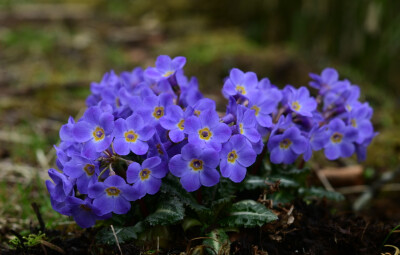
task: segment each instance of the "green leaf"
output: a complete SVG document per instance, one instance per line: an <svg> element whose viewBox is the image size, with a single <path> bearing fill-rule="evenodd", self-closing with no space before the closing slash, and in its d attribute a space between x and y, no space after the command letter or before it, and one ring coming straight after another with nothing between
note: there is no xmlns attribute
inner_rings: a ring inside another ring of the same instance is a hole
<svg viewBox="0 0 400 255"><path fill-rule="evenodd" d="M256 176L248 175L243 182L243 184L242 185L244 190L252 190L256 189L263 188L267 187L266 182L265 184L266 179L259 176Z"/></svg>
<svg viewBox="0 0 400 255"><path fill-rule="evenodd" d="M181 202L188 206L197 212L205 211L209 209L204 206L199 204L198 203L195 199L194 199L192 195L184 189L177 179L171 176L167 176L169 177L163 179L163 183L161 187L160 191L165 194L168 194L168 196L174 196L179 198Z"/></svg>
<svg viewBox="0 0 400 255"><path fill-rule="evenodd" d="M197 226L202 226L202 224L199 220L192 218L185 217L184 221L182 223L182 227L185 232L189 229Z"/></svg>
<svg viewBox="0 0 400 255"><path fill-rule="evenodd" d="M211 249L214 251L210 251L209 254L229 254L230 244L229 238L224 229L214 229L214 230L207 234L206 236L210 238L203 240L203 244L207 246L207 248Z"/></svg>
<svg viewBox="0 0 400 255"><path fill-rule="evenodd" d="M230 180L226 178L221 178L219 183L218 186L218 197L233 196L236 192L238 188L238 185Z"/></svg>
<svg viewBox="0 0 400 255"><path fill-rule="evenodd" d="M309 188L303 188L299 189L299 193L304 196L304 199L323 198L325 197L326 198L330 200L332 200L339 201L344 199L343 195L337 192L331 191L329 191L321 187L313 187Z"/></svg>
<svg viewBox="0 0 400 255"><path fill-rule="evenodd" d="M115 233L117 237L120 244L133 239L137 239L139 233L143 231L144 229L143 222L138 222L135 226L125 227L114 227ZM97 233L96 238L97 242L103 244L114 245L116 242L115 237L110 227L105 227Z"/></svg>
<svg viewBox="0 0 400 255"><path fill-rule="evenodd" d="M233 227L242 227L249 228L257 226L261 226L269 222L279 219L273 212L268 209L263 205L252 200L244 200L239 202L232 205L230 212L227 218L224 219L221 223L228 226Z"/></svg>
<svg viewBox="0 0 400 255"><path fill-rule="evenodd" d="M292 188L299 187L299 182L296 181L290 178L285 177L281 176L275 176L268 181L273 182L280 180L280 187L288 188Z"/></svg>
<svg viewBox="0 0 400 255"><path fill-rule="evenodd" d="M183 219L185 215L185 211L182 202L177 199L178 198L173 197L170 199L166 200L161 197L159 205L155 212L149 215L145 220L148 223L153 226L156 225L166 225L173 224Z"/></svg>

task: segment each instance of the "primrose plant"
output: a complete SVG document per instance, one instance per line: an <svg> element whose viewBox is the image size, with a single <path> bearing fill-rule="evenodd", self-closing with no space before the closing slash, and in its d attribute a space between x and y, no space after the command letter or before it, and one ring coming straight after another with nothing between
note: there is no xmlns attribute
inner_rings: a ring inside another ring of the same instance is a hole
<svg viewBox="0 0 400 255"><path fill-rule="evenodd" d="M60 130L61 143L56 147L58 169L49 169L49 175L53 181L46 181L53 208L59 213L70 216L83 228L91 227L98 221L128 215L123 224L132 225L136 223L155 225L166 225L185 220L185 216L198 219L202 225L248 226L261 225L277 217L264 206L252 200L235 201L236 193L251 188L251 184L258 178L261 187L273 169L279 176L295 171L288 166L296 162L301 163L311 159L313 152L322 150L328 160L332 160L357 154L359 160L365 160L367 147L376 134L371 123L372 109L368 104L359 101L360 88L346 79L340 80L337 71L331 68L324 69L321 74L310 74L312 80L309 84L315 91L315 96L311 95L308 88L288 85L281 89L270 83L268 78L259 79L254 72L245 72L233 67L223 85L222 92L228 103L224 113L216 111L216 102L201 95L196 77L188 79L184 74L185 58L161 55L157 59L155 65L144 70L139 67L130 72L122 72L119 76L112 71L105 74L100 82L91 84L91 94L87 99L87 110L79 120L70 119ZM252 212L247 215L233 212L237 210ZM241 215L249 218L243 221Z"/></svg>

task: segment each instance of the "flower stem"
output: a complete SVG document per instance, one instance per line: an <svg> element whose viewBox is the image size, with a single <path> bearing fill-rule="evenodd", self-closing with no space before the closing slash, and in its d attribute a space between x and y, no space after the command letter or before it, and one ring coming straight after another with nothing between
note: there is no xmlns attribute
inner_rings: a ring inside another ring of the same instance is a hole
<svg viewBox="0 0 400 255"><path fill-rule="evenodd" d="M101 181L101 177L109 168L111 164L109 165L102 170L98 177L98 181L100 182Z"/></svg>

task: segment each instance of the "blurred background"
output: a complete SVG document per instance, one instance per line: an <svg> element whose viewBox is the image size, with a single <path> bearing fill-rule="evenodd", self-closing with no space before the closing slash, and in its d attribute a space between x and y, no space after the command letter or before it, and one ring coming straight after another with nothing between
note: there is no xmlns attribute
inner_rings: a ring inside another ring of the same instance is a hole
<svg viewBox="0 0 400 255"><path fill-rule="evenodd" d="M29 204L33 201L39 202L47 225L69 220L52 211L43 180L47 178L47 168L54 166L55 152L52 146L58 143L58 130L67 120L70 115L76 117L85 107L85 99L90 93L89 85L93 81L100 81L104 73L112 69L118 73L139 66L146 67L153 64L159 54L187 56L185 71L188 76L198 76L201 90L208 96L219 99L224 78L232 67L256 72L259 78L268 77L272 82L282 88L285 84L300 86L308 85L308 72L320 73L324 67L335 67L343 78L347 78L361 87L362 101L368 101L375 110L373 120L375 128L379 133L370 147L367 161L362 163L364 171L361 183L372 184L383 172L392 171L399 165L400 157L400 12L400 1L381 0L361 1L333 0L297 0L289 1L267 0L235 1L166 0L162 1L150 0L118 1L101 0L83 1L63 0L55 1L1 0L0 5L0 230L7 224L26 225L36 218ZM391 192L378 201L390 197L399 196L399 192ZM340 164L357 164L356 159L352 158ZM320 165L328 163L317 157Z"/></svg>

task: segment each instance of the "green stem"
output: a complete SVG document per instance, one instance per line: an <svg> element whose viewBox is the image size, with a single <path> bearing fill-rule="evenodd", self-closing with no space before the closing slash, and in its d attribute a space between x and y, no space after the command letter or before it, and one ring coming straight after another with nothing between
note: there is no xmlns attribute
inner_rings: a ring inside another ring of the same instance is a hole
<svg viewBox="0 0 400 255"><path fill-rule="evenodd" d="M396 227L391 230L391 232L387 235L382 244L382 246L384 246L394 231L395 231L400 228L400 224L396 226Z"/></svg>
<svg viewBox="0 0 400 255"><path fill-rule="evenodd" d="M110 168L111 164L109 165L103 169L101 173L99 174L98 179L99 182L102 180L100 179L102 175L103 174Z"/></svg>

